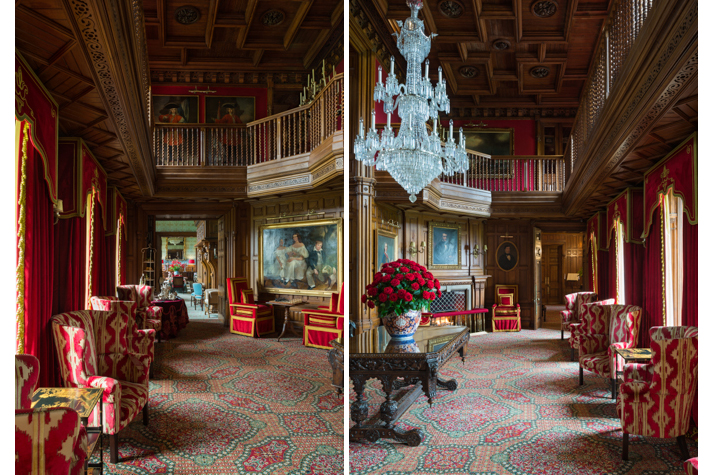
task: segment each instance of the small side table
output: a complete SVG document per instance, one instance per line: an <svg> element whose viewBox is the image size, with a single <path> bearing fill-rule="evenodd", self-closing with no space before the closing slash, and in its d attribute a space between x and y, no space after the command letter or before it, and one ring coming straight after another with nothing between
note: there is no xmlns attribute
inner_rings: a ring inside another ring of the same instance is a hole
<svg viewBox="0 0 710 475"><path fill-rule="evenodd" d="M82 423L86 428L88 443L87 458L85 464L85 472L89 468L99 468L99 473L103 473L103 442L101 436L103 432L103 421L102 417L103 405L102 399L103 389L99 388L40 388L35 391L31 399L31 408L44 408L61 407L75 410L78 414ZM99 426L88 426L88 418L97 405L99 405ZM98 445L99 449L99 463L88 463Z"/></svg>
<svg viewBox="0 0 710 475"><path fill-rule="evenodd" d="M282 338L286 332L287 326L295 335L295 331L293 329L293 323L300 323L298 322L294 322L289 319L290 313L289 311L290 307L301 304L303 302L300 300L272 300L265 303L271 305L275 308L280 308L283 314L283 326L281 334L278 336L277 341L280 341L280 338Z"/></svg>
<svg viewBox="0 0 710 475"><path fill-rule="evenodd" d="M652 359L653 353L650 348L635 348L621 349L615 348L614 362L618 368L617 359L620 356L624 361L624 363L631 362L636 362L647 363ZM617 371L616 378L612 387L612 398L617 400L617 392L616 387L618 382L619 376Z"/></svg>

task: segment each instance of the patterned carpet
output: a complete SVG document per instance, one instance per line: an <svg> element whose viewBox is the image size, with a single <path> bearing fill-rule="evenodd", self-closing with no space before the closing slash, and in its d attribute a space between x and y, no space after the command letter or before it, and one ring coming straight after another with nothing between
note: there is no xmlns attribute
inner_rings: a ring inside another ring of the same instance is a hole
<svg viewBox="0 0 710 475"><path fill-rule="evenodd" d="M519 333L498 333L471 337L466 364L457 355L444 366L444 379L454 378L460 383L456 391L439 390L431 408L423 395L398 422L405 429L419 427L424 433L424 441L418 448L381 440L374 444L350 441L350 474L476 474L556 475L629 474L633 475L682 474L682 461L675 439L647 439L630 435L629 461L621 461L622 435L607 380L585 373L585 386L578 386L578 363L569 362L569 344L560 341L559 324L552 324L548 315L547 327L536 331L523 330ZM371 412L375 412L384 398L379 382L370 381L366 393ZM687 439L691 456L697 456L697 442Z"/></svg>
<svg viewBox="0 0 710 475"><path fill-rule="evenodd" d="M240 474L245 473L274 474L342 474L344 469L343 444L343 397L338 395L330 384L332 375L326 351L304 347L299 339L292 337L276 342L275 338L254 339L232 334L216 320L190 322L177 338L156 345L155 377L150 384L150 425L143 426L140 417L119 434L119 465L108 464L107 439L104 451L105 474Z"/></svg>

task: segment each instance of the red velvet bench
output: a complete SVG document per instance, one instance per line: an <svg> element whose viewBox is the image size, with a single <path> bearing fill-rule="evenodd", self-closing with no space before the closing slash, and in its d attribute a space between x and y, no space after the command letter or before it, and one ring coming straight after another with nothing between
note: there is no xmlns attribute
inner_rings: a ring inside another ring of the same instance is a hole
<svg viewBox="0 0 710 475"><path fill-rule="evenodd" d="M484 308L475 308L475 309L460 311L450 311L434 313L423 312L421 317L420 326L436 325L433 321L442 317L454 317L454 324L459 325L468 325L472 333L475 333L485 331L485 314L488 313L488 309Z"/></svg>

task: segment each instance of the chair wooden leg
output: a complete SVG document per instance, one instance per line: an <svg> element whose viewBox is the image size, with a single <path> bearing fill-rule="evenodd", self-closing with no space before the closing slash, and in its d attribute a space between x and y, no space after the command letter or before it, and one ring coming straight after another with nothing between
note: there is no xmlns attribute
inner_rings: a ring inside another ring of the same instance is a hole
<svg viewBox="0 0 710 475"><path fill-rule="evenodd" d="M628 450L629 438L629 434L624 432L623 434L622 453L622 460L627 462L628 458Z"/></svg>
<svg viewBox="0 0 710 475"><path fill-rule="evenodd" d="M154 368L153 362L151 362L149 368L149 377L150 379L154 379L154 371L153 366Z"/></svg>
<svg viewBox="0 0 710 475"><path fill-rule="evenodd" d="M143 425L147 426L149 422L149 411L148 402L145 403L143 410Z"/></svg>
<svg viewBox="0 0 710 475"><path fill-rule="evenodd" d="M584 383L583 378L583 369L580 364L579 373L579 383L581 387Z"/></svg>
<svg viewBox="0 0 710 475"><path fill-rule="evenodd" d="M686 436L682 435L676 438L678 446L679 446L681 452L682 458L683 462L684 461L690 458L688 450L686 443L685 437Z"/></svg>
<svg viewBox="0 0 710 475"><path fill-rule="evenodd" d="M610 380L612 399L616 400L617 396L616 392L617 392L616 378L610 378Z"/></svg>
<svg viewBox="0 0 710 475"><path fill-rule="evenodd" d="M575 352L574 347L571 347L570 352L571 350L570 357L570 361L573 362L575 361L574 354L575 356Z"/></svg>
<svg viewBox="0 0 710 475"><path fill-rule="evenodd" d="M114 464L118 463L118 434L109 434L110 452L110 463Z"/></svg>
<svg viewBox="0 0 710 475"><path fill-rule="evenodd" d="M561 340L564 340L564 329L561 329Z"/></svg>

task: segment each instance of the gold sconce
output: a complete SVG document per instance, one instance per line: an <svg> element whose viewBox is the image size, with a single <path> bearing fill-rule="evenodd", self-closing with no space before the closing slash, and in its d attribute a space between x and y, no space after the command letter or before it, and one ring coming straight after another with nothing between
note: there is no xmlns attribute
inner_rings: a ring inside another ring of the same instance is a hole
<svg viewBox="0 0 710 475"><path fill-rule="evenodd" d="M478 244L473 245L473 249L472 253L474 257L478 257L481 253L481 249L479 248ZM482 251L484 254L487 253L487 245L484 245Z"/></svg>
<svg viewBox="0 0 710 475"><path fill-rule="evenodd" d="M420 252L423 253L426 251L426 242L424 241L421 242L419 250L416 246L414 241L410 241L409 253L413 255Z"/></svg>

